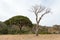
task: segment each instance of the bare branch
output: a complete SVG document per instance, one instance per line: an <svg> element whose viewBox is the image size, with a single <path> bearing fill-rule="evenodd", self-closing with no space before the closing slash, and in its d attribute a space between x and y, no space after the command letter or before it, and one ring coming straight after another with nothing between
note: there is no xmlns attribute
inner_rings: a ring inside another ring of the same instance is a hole
<svg viewBox="0 0 60 40"><path fill-rule="evenodd" d="M38 6L32 6L32 10L35 14L37 12L38 8Z"/></svg>
<svg viewBox="0 0 60 40"><path fill-rule="evenodd" d="M40 13L45 10L45 7L41 5L40 6L38 5L34 5L36 6L32 6L32 10L33 12L38 14L39 13Z"/></svg>
<svg viewBox="0 0 60 40"><path fill-rule="evenodd" d="M48 8L47 8L45 13L50 13L52 11Z"/></svg>
<svg viewBox="0 0 60 40"><path fill-rule="evenodd" d="M50 13L50 9L46 9L46 12L42 14L38 21L39 23L40 21L44 15Z"/></svg>
<svg viewBox="0 0 60 40"><path fill-rule="evenodd" d="M41 6L38 5L34 5L36 6L32 6L32 13L33 11L36 16L36 22L38 22L38 13L40 13L45 10L45 7L40 5Z"/></svg>
<svg viewBox="0 0 60 40"><path fill-rule="evenodd" d="M40 13L45 10L45 7L43 6L39 6L37 13Z"/></svg>

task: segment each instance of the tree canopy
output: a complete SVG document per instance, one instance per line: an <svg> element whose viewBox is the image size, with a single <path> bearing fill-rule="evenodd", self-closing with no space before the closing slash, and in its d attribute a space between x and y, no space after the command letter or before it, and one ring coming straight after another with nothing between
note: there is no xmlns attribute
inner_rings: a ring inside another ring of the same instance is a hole
<svg viewBox="0 0 60 40"><path fill-rule="evenodd" d="M25 25L26 26L32 27L32 23L29 18L26 18L28 17L17 15L19 16L15 16L11 18L10 19L5 21L4 23L6 23L8 25L17 25L21 26L21 27Z"/></svg>

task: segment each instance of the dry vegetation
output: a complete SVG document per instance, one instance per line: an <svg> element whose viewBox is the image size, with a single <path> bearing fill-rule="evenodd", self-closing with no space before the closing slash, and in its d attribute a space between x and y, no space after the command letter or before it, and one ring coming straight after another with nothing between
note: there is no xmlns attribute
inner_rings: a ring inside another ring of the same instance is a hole
<svg viewBox="0 0 60 40"><path fill-rule="evenodd" d="M60 40L60 34L42 34L38 36L36 36L32 34L26 34L28 35L24 34L26 35L0 35L0 40Z"/></svg>

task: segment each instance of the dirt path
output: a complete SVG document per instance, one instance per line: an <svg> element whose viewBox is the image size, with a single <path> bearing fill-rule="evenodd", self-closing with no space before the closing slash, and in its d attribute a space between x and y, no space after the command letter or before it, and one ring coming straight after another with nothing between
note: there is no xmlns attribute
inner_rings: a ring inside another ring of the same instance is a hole
<svg viewBox="0 0 60 40"><path fill-rule="evenodd" d="M29 34L25 35L0 35L0 40L60 40L60 34L49 34L51 35L47 34L44 35L42 34L38 36L36 36L32 34Z"/></svg>

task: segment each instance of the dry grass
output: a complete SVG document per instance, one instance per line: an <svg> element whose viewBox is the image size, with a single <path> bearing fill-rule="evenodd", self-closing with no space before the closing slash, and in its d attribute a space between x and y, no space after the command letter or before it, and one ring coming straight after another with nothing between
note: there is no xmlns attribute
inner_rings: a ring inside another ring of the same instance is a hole
<svg viewBox="0 0 60 40"><path fill-rule="evenodd" d="M38 36L35 36L35 34L26 34L24 35L0 35L0 40L60 40L60 34L42 34Z"/></svg>

